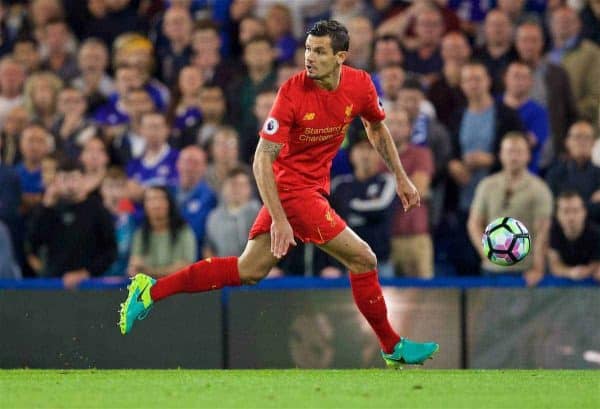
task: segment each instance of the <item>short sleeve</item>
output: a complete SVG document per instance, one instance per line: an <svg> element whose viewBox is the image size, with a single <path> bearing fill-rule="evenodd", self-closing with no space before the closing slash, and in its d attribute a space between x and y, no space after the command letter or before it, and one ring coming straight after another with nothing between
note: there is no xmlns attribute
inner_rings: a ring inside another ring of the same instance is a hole
<svg viewBox="0 0 600 409"><path fill-rule="evenodd" d="M259 132L260 137L275 143L286 143L289 137L289 133L292 126L294 117L293 112L293 108L290 83L286 82L279 90L273 105L269 114L263 125L262 129Z"/></svg>
<svg viewBox="0 0 600 409"><path fill-rule="evenodd" d="M429 177L433 177L435 170L432 152L428 147L421 147L418 159L417 164L415 171L420 171L426 173Z"/></svg>
<svg viewBox="0 0 600 409"><path fill-rule="evenodd" d="M535 207L536 211L536 221L542 219L549 218L552 216L553 208L553 199L552 194L550 190L543 180L540 179L537 190Z"/></svg>
<svg viewBox="0 0 600 409"><path fill-rule="evenodd" d="M382 105L377 94L375 87L369 75L365 72L363 72L364 85L360 89L366 90L366 98L362 109L360 113L360 116L369 122L379 122L385 119L385 113Z"/></svg>
<svg viewBox="0 0 600 409"><path fill-rule="evenodd" d="M471 213L474 212L485 219L489 218L489 210L486 201L486 192L489 179L483 179L477 186L475 191L474 198L471 204Z"/></svg>

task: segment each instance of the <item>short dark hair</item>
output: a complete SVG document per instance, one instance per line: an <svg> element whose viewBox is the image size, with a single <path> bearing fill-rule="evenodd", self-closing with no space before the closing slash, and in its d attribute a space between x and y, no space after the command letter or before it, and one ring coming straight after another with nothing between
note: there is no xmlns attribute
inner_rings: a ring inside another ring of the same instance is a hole
<svg viewBox="0 0 600 409"><path fill-rule="evenodd" d="M331 40L331 44L334 54L340 51L348 51L349 47L349 34L347 28L336 20L321 20L314 24L312 28L306 34L318 37L329 36Z"/></svg>
<svg viewBox="0 0 600 409"><path fill-rule="evenodd" d="M256 35L249 39L244 45L244 49L250 45L250 44L263 42L269 45L269 47L273 48L273 42L268 36L264 35Z"/></svg>
<svg viewBox="0 0 600 409"><path fill-rule="evenodd" d="M395 43L400 51L402 51L402 44L398 37L395 36L390 34L386 34L386 35L379 36L375 38L373 45L374 49L378 43L381 42L391 42Z"/></svg>
<svg viewBox="0 0 600 409"><path fill-rule="evenodd" d="M57 168L57 172L73 172L78 171L82 173L84 172L83 165L77 160L75 160L71 158L62 158L64 159L60 160Z"/></svg>
<svg viewBox="0 0 600 409"><path fill-rule="evenodd" d="M410 77L406 79L405 80L401 86L401 90L416 90L422 92L420 93L425 93L424 87L423 86L420 81L415 78Z"/></svg>
<svg viewBox="0 0 600 409"><path fill-rule="evenodd" d="M520 139L524 141L529 148L530 144L529 139L526 133L521 131L510 131L503 135L501 139L501 143L509 139Z"/></svg>
<svg viewBox="0 0 600 409"><path fill-rule="evenodd" d="M240 175L242 175L247 176L249 180L250 179L250 175L249 173L244 167L240 166L236 166L227 172L225 179L226 180L232 179Z"/></svg>
<svg viewBox="0 0 600 409"><path fill-rule="evenodd" d="M561 191L557 197L557 204L560 199L571 199L576 197L580 198L583 203L583 198L581 194L576 190L572 189L566 189L562 191Z"/></svg>

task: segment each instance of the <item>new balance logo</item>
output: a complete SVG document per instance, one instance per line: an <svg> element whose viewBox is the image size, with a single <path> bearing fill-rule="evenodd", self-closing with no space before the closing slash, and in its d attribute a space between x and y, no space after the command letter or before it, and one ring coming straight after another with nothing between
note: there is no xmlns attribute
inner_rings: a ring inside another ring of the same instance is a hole
<svg viewBox="0 0 600 409"><path fill-rule="evenodd" d="M308 120L306 121L314 120L316 116L317 115L313 112L309 112L304 115L303 120Z"/></svg>

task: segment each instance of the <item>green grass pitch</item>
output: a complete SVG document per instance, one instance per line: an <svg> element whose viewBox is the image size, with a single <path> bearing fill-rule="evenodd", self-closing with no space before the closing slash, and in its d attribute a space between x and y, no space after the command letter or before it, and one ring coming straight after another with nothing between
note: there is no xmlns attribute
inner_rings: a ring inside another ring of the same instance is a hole
<svg viewBox="0 0 600 409"><path fill-rule="evenodd" d="M253 408L353 408L357 407L426 408L600 408L600 371L498 370L324 370L70 370L27 370L0 370L0 408L119 408L138 407Z"/></svg>

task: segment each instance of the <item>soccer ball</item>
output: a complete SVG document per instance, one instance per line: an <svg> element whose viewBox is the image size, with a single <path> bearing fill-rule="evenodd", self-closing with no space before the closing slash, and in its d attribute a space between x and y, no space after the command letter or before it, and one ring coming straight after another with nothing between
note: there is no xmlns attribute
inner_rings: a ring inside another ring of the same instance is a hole
<svg viewBox="0 0 600 409"><path fill-rule="evenodd" d="M482 237L482 241L484 252L488 259L493 263L502 266L510 266L524 259L529 253L531 246L531 241L529 233L527 229L522 222L510 217L502 217L494 220L487 226Z"/></svg>

